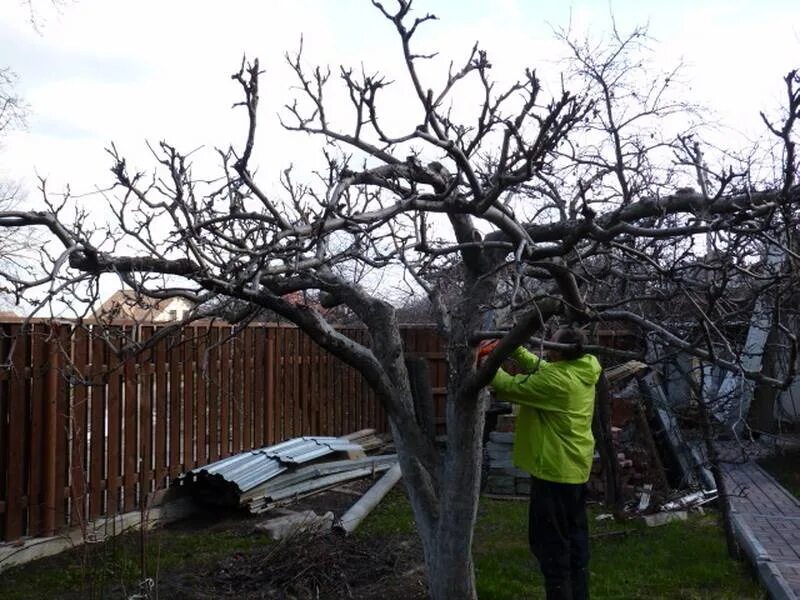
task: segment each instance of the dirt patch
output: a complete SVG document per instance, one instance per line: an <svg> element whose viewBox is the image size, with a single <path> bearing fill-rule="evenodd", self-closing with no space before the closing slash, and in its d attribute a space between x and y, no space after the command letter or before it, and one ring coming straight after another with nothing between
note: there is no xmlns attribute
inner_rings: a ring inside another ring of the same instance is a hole
<svg viewBox="0 0 800 600"><path fill-rule="evenodd" d="M331 533L318 535L300 534L246 551L232 552L199 568L195 565L161 572L158 578L158 596L172 600L225 598L250 599L287 599L350 598L362 600L414 600L428 598L422 549L418 537L398 533L385 536L366 536L360 533L347 537ZM192 518L166 526L166 531L173 530L216 532L246 536L262 536L253 529L256 523L269 519L275 512L254 516L245 511L221 510L209 507ZM362 479L294 502L286 508L296 512L311 510L321 515L329 511L338 519L375 483L371 479Z"/></svg>
<svg viewBox="0 0 800 600"><path fill-rule="evenodd" d="M159 596L172 599L210 599L215 598L268 599L357 598L363 600L385 600L393 598L412 600L427 598L421 549L418 540L399 537L381 539L340 536L329 534L312 538L298 535L248 553L235 553L220 560L200 573L189 570L162 574L159 583Z"/></svg>

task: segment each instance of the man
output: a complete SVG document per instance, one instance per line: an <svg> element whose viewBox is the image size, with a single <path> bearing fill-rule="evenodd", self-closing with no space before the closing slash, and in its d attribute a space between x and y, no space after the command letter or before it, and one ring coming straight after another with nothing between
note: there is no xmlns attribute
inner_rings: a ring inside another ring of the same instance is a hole
<svg viewBox="0 0 800 600"><path fill-rule="evenodd" d="M594 453L594 439L592 433L595 387L602 369L595 357L584 352L585 335L575 328L561 328L550 340L567 346L563 350L549 351L550 362L546 361L520 347L511 356L520 365L524 374L513 376L500 368L491 383L499 399L519 404L514 447L514 464L532 475L529 514L529 543L544 576L547 599L582 600L588 598L588 529L585 503L586 489Z"/></svg>

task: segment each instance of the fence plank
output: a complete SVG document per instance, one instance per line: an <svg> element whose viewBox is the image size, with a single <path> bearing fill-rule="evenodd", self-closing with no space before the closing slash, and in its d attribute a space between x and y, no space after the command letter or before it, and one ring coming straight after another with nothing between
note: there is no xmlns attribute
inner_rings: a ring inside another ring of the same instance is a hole
<svg viewBox="0 0 800 600"><path fill-rule="evenodd" d="M89 338L88 331L83 327L76 327L73 336L72 359L72 383L73 389L70 425L71 450L70 457L70 497L72 508L72 523L84 523L87 517L85 510L89 474L86 454L88 427L87 417L89 371Z"/></svg>
<svg viewBox="0 0 800 600"><path fill-rule="evenodd" d="M220 457L224 458L230 455L232 446L231 414L231 356L232 346L228 337L229 333L228 328L220 329L220 344L219 348L220 362L220 379L221 383L220 396L221 407L220 418L220 438L221 448Z"/></svg>
<svg viewBox="0 0 800 600"><path fill-rule="evenodd" d="M187 328L182 331L182 397L183 415L182 438L183 442L182 459L182 471L191 470L194 466L194 448L196 435L194 417L194 402L195 398L194 391L193 347L194 343L192 330Z"/></svg>
<svg viewBox="0 0 800 600"><path fill-rule="evenodd" d="M139 422L139 500L141 504L147 501L147 496L151 492L153 480L153 438L154 381L155 377L154 360L154 353L151 348L140 356L139 392L140 405ZM140 331L140 340L143 345L147 344L154 334L154 326L141 326Z"/></svg>
<svg viewBox="0 0 800 600"><path fill-rule="evenodd" d="M70 405L69 400L70 390L64 370L65 360L69 357L71 330L70 326L60 325L57 329L58 365L59 369L56 390L56 473L55 506L54 515L56 528L65 525L69 516L66 509L67 496L66 491L68 485L69 471L69 464L68 433L70 414Z"/></svg>
<svg viewBox="0 0 800 600"><path fill-rule="evenodd" d="M206 432L207 426L207 373L204 368L204 361L207 342L207 332L195 327L195 364L194 369L196 404L196 452L195 465L206 465L208 460L207 436Z"/></svg>
<svg viewBox="0 0 800 600"><path fill-rule="evenodd" d="M43 485L44 481L43 464L43 456L45 449L45 442L44 427L46 396L45 384L48 365L47 348L46 339L50 329L42 324L35 324L31 331L31 390L29 404L30 409L28 491L28 529L29 535L41 535L42 531L43 503Z"/></svg>
<svg viewBox="0 0 800 600"><path fill-rule="evenodd" d="M123 511L128 512L134 509L136 502L135 488L138 479L137 472L139 448L137 443L138 413L139 406L138 387L138 374L134 357L129 356L123 361L124 392L123 433ZM124 332L126 341L133 340L136 333L134 327L125 327Z"/></svg>
<svg viewBox="0 0 800 600"><path fill-rule="evenodd" d="M169 387L170 383L168 342L168 338L160 338L155 347L155 426L154 449L155 460L154 464L156 488L160 488L165 485L168 471L168 456L169 408Z"/></svg>
<svg viewBox="0 0 800 600"><path fill-rule="evenodd" d="M253 420L254 430L254 436L253 447L258 448L264 446L265 432L265 423L264 416L266 401L264 390L264 386L266 373L265 362L265 349L266 341L265 330L263 326L258 326L253 332L253 345L252 362L254 410Z"/></svg>
<svg viewBox="0 0 800 600"><path fill-rule="evenodd" d="M293 329L289 331L291 342L291 346L289 355L292 365L291 375L292 385L291 405L292 409L292 425L291 436L294 437L302 435L303 427L302 428L301 389L300 385L301 357L301 332L297 329Z"/></svg>
<svg viewBox="0 0 800 600"><path fill-rule="evenodd" d="M169 350L169 418L168 459L169 463L168 472L169 478L175 478L181 472L181 444L182 400L181 392L182 388L182 371L181 354L183 350L179 333L170 335Z"/></svg>
<svg viewBox="0 0 800 600"><path fill-rule="evenodd" d="M106 356L107 346L101 335L101 328L95 324L91 332L91 405L90 409L91 415L89 466L89 513L90 519L95 519L104 513L104 494L102 482L104 475L106 455L105 450L106 428Z"/></svg>
<svg viewBox="0 0 800 600"><path fill-rule="evenodd" d="M243 400L241 392L242 382L242 369L241 365L242 351L241 339L237 336L233 336L228 342L231 348L231 390L230 394L231 404L232 450L232 454L236 454L241 451L242 435L242 420Z"/></svg>
<svg viewBox="0 0 800 600"><path fill-rule="evenodd" d="M120 506L120 493L119 486L122 456L121 451L122 441L121 434L122 421L121 417L122 409L121 403L122 399L122 380L121 367L117 354L109 348L108 357L108 394L107 398L108 410L108 416L107 459L108 463L106 480L107 514L112 516L118 513ZM119 330L113 330L109 333L115 343L119 342Z"/></svg>
<svg viewBox="0 0 800 600"><path fill-rule="evenodd" d="M253 448L253 382L252 359L253 354L252 341L252 329L249 327L242 332L238 336L241 348L239 366L241 370L241 396L243 401L242 426L242 446L244 450Z"/></svg>
<svg viewBox="0 0 800 600"><path fill-rule="evenodd" d="M275 385L276 389L275 396L275 417L276 421L275 426L276 442L284 440L288 438L286 424L287 412L285 401L287 378L286 351L286 337L284 328L278 327L275 331L276 340L275 345L276 351L275 355L277 372L275 380Z"/></svg>
<svg viewBox="0 0 800 600"><path fill-rule="evenodd" d="M10 342L10 359L11 369L8 390L8 398L7 464L6 482L5 535L7 540L15 540L24 533L23 498L25 443L25 393L26 341L20 325L11 325L8 329L8 338Z"/></svg>
<svg viewBox="0 0 800 600"><path fill-rule="evenodd" d="M276 431L275 427L277 420L275 413L275 387L276 383L275 378L277 356L275 346L276 342L275 337L275 331L272 327L266 330L265 373L265 400L266 404L264 414L265 445L273 445L276 440Z"/></svg>
<svg viewBox="0 0 800 600"><path fill-rule="evenodd" d="M209 410L208 415L209 447L209 459L212 463L220 458L220 407L219 358L219 328L215 327L209 330L208 363L208 390L207 394Z"/></svg>

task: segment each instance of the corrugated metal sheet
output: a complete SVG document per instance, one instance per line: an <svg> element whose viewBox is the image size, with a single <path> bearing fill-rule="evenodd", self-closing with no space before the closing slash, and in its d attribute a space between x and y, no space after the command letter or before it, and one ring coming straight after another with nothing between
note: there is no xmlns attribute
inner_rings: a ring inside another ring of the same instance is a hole
<svg viewBox="0 0 800 600"><path fill-rule="evenodd" d="M241 493L260 485L288 469L287 464L300 464L338 451L357 451L362 449L360 445L341 438L331 437L303 437L289 440L276 445L242 453L193 470L195 476L215 476L235 485Z"/></svg>

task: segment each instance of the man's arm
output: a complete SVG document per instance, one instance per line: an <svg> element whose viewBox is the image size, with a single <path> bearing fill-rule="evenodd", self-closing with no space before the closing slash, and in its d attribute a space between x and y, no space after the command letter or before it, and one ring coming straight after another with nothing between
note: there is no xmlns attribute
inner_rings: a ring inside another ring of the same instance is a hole
<svg viewBox="0 0 800 600"><path fill-rule="evenodd" d="M545 371L540 370L533 374L511 375L501 368L496 374L491 384L500 400L514 403L542 410L555 411L561 408L555 403L556 393L556 385L551 376Z"/></svg>
<svg viewBox="0 0 800 600"><path fill-rule="evenodd" d="M520 345L510 356L510 358L514 359L525 373L532 373L549 363Z"/></svg>

